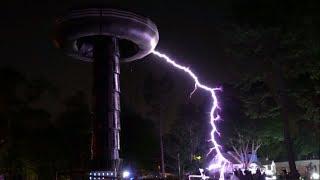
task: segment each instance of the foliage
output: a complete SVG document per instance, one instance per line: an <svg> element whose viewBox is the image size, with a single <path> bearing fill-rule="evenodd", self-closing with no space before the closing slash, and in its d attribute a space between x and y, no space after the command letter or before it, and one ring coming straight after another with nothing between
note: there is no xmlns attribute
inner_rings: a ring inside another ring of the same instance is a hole
<svg viewBox="0 0 320 180"><path fill-rule="evenodd" d="M157 133L154 123L149 119L145 119L135 112L129 107L123 105L121 115L121 127L122 125L121 134L121 156L124 160L124 165L129 165L131 168L149 170L156 170L158 165L159 157L159 146Z"/></svg>
<svg viewBox="0 0 320 180"><path fill-rule="evenodd" d="M38 174L40 179L47 179L54 176L55 169L62 169L69 168L73 166L84 166L83 160L87 160L89 152L88 144L89 126L89 113L85 96L83 93L77 93L73 96L67 99L64 105L66 109L57 117L51 115L47 109L43 108L42 103L46 101L51 101L51 98L56 98L57 90L47 81L43 79L30 79L18 72L10 68L4 68L0 70L0 82L3 86L0 92L0 115L1 119L0 127L1 131L0 136L1 141L0 150L0 167L6 169L13 174L23 169L27 169Z"/></svg>
<svg viewBox="0 0 320 180"><path fill-rule="evenodd" d="M205 139L209 138L203 133L208 131L205 126L205 119L204 115L208 115L200 107L190 103L191 104L181 105L180 107L180 111L178 119L174 122L172 130L167 134L165 143L166 151L166 156L171 170L177 172L178 164L178 160L180 160L181 168L184 171L188 172L196 170L201 167L205 162L203 161L206 156L206 153L208 153L208 144ZM177 158L179 153L179 159Z"/></svg>
<svg viewBox="0 0 320 180"><path fill-rule="evenodd" d="M268 27L258 27L234 25L231 30L225 32L227 37L230 41L226 50L230 57L237 60L238 67L246 71L246 76L238 82L233 85L238 90L246 116L249 122L261 125L258 129L262 130L256 134L266 139L267 145L262 147L263 152L270 151L274 158L281 158L282 152L274 143L278 145L284 140L280 136L282 128L289 128L291 134L294 138L299 157L314 154L319 152L318 146L309 139L319 139L319 72L320 68L319 59L319 41L310 38L310 29L292 28L286 28L282 26ZM289 127L284 127L281 121L283 118L279 101L279 95L287 97L289 105L281 108L287 109L289 121ZM274 63L280 67L275 76ZM250 63L251 70L242 65ZM282 79L280 84L274 77ZM312 128L311 132L306 130ZM285 94L279 94L280 91ZM264 154L268 157L270 155Z"/></svg>
<svg viewBox="0 0 320 180"><path fill-rule="evenodd" d="M55 125L57 130L58 140L60 144L64 147L63 152L63 158L67 163L66 165L73 168L86 168L87 162L90 158L90 133L91 122L89 109L87 100L87 96L81 91L77 91L71 96L65 99L64 104L64 109L59 115L55 121Z"/></svg>
<svg viewBox="0 0 320 180"><path fill-rule="evenodd" d="M1 120L0 127L1 131L0 136L2 143L0 147L0 164L2 168L16 170L24 166L34 168L36 168L36 162L32 161L30 150L39 145L38 139L44 136L34 136L39 132L41 128L45 129L50 128L51 124L50 119L50 115L47 111L36 105L45 95L51 94L52 89L45 80L29 80L22 74L10 68L0 68L0 82L2 85L0 92L0 114ZM46 151L37 154L38 161L41 161L42 156L38 156L46 152ZM47 142L42 139L42 142ZM29 150L26 150L27 146Z"/></svg>
<svg viewBox="0 0 320 180"><path fill-rule="evenodd" d="M241 108L245 114L245 118L240 121L235 123L231 128L234 133L231 137L231 139L237 138L239 132L245 135L249 139L258 140L262 142L262 146L260 149L260 155L263 157L278 158L284 150L281 145L283 140L283 128L282 123L280 120L280 114L279 107L268 90L267 86L265 84L261 79L256 77L255 79L248 78L236 84L234 88L239 91L238 99L239 97L241 104Z"/></svg>

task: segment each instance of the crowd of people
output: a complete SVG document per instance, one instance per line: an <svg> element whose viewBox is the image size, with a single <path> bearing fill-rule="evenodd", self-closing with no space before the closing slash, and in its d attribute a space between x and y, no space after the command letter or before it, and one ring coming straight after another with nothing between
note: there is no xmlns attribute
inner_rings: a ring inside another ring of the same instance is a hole
<svg viewBox="0 0 320 180"><path fill-rule="evenodd" d="M243 171L239 169L234 171L232 176L231 176L230 180L264 180L266 179L266 175L263 171L263 173L261 173L260 169L257 169L256 173L254 174L250 173L252 172L248 170L245 170Z"/></svg>

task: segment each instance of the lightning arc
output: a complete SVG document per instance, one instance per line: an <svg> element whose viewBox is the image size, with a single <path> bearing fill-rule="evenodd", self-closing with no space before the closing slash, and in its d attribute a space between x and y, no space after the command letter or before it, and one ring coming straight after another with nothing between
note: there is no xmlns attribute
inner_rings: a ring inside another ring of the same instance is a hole
<svg viewBox="0 0 320 180"><path fill-rule="evenodd" d="M216 153L211 163L208 167L207 169L210 171L214 170L214 171L218 170L220 175L220 180L224 180L224 177L225 169L229 162L222 154L221 149L221 145L219 145L215 138L216 134L220 135L220 134L217 129L215 122L221 119L217 111L220 107L219 106L218 99L216 93L216 91L220 91L223 89L221 88L212 88L205 85L201 83L196 75L187 67L181 65L177 63L166 55L158 51L154 50L153 49L152 54L153 54L164 60L171 65L176 68L183 71L189 75L194 81L194 90L192 91L190 95L191 95L199 88L204 90L210 93L211 94L212 102L210 113L210 124L212 128L211 132L210 133L210 142L211 142L213 146L210 150L208 154L212 153L212 151L215 151Z"/></svg>

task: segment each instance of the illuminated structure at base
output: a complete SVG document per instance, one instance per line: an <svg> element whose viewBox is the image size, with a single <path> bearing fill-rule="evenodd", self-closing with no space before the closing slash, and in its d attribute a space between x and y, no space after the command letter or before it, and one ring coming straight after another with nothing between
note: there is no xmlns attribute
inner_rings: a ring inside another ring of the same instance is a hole
<svg viewBox="0 0 320 180"><path fill-rule="evenodd" d="M199 88L208 92L211 96L210 124L212 128L212 129L210 133L210 143L211 141L213 147L210 149L209 154L213 152L215 152L216 153L214 158L210 164L207 169L210 171L219 171L220 175L220 179L223 180L224 178L224 174L227 166L229 162L223 155L221 151L221 147L217 142L215 137L220 134L217 129L215 122L221 119L218 113L219 106L218 99L216 93L216 91L220 91L223 89L219 88L213 88L206 85L202 84L196 75L187 67L181 65L176 62L164 54L154 50L152 53L157 56L164 60L171 65L176 68L183 71L184 72L189 76L191 77L194 82L194 89L191 93L191 95Z"/></svg>
<svg viewBox="0 0 320 180"><path fill-rule="evenodd" d="M93 127L91 153L91 171L89 174L89 179L118 179L120 175L119 171L120 157L119 159L120 141L120 80L120 62L128 62L142 58L150 53L154 48L158 42L159 37L157 28L153 22L146 18L129 12L112 9L100 8L91 8L87 9L71 10L66 16L59 18L56 22L56 35L55 42L56 46L64 50L66 54L74 58L84 61L93 62Z"/></svg>

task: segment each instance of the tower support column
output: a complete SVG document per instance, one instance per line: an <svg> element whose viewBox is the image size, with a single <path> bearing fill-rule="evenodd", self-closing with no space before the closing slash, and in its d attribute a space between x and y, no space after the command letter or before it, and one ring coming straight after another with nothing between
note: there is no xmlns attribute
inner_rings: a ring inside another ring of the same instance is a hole
<svg viewBox="0 0 320 180"><path fill-rule="evenodd" d="M120 85L119 78L120 74L118 41L115 37L101 36L96 36L93 40L93 75L94 73L93 88L94 104L93 131L92 153L93 167L95 170L108 171L113 171L116 177L119 166L120 135Z"/></svg>

